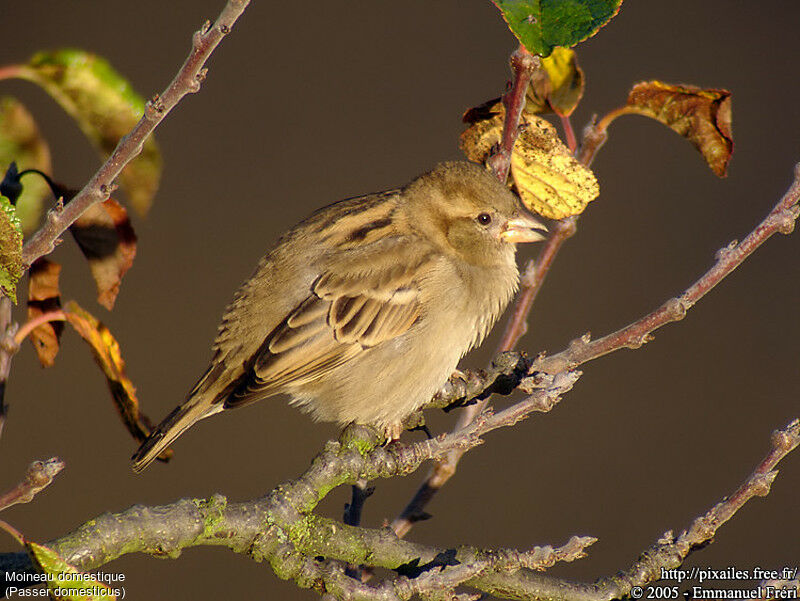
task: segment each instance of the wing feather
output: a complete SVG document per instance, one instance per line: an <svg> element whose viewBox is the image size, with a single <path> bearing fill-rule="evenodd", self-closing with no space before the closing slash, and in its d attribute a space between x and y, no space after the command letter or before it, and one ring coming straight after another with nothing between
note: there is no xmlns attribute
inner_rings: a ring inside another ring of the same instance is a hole
<svg viewBox="0 0 800 601"><path fill-rule="evenodd" d="M265 340L255 360L236 389L225 401L225 407L242 405L320 378L373 347L404 334L422 316L418 282L432 263L432 253L409 252L409 242L396 241L399 247L394 259L379 263L355 260L339 261L320 276L312 286L308 296ZM407 256L414 256L414 261L403 261Z"/></svg>

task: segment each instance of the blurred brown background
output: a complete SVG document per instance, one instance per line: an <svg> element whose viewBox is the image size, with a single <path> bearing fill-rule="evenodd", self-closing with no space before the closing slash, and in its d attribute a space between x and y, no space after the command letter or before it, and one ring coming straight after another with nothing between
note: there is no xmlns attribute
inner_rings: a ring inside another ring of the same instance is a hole
<svg viewBox="0 0 800 601"><path fill-rule="evenodd" d="M147 413L158 420L181 400L203 369L223 306L277 235L314 209L338 199L399 185L441 160L457 158L461 111L503 92L514 40L489 0L359 1L336 3L254 2L214 56L201 93L185 99L157 132L167 167L150 217L136 220L140 251L112 314L97 306L87 269L71 241L57 250L65 298L75 297L107 323L119 340ZM627 566L668 528L678 530L736 488L765 453L771 431L798 415L800 380L800 235L773 238L681 322L659 331L654 342L635 352L620 352L586 366L583 380L555 411L486 437L488 443L467 456L458 474L429 508L435 518L412 531L413 540L448 545L467 543L491 547L561 544L573 533L600 537L586 560L553 569L552 574L589 581ZM524 349L556 352L587 329L599 336L634 320L685 288L710 266L716 249L747 233L784 193L800 155L800 85L797 78L799 4L793 0L626 2L617 18L577 50L588 79L587 94L573 121L578 132L593 112L604 112L623 102L631 83L651 78L731 89L736 150L728 179L717 180L689 144L655 122L631 116L617 121L595 164L602 196L586 211L538 300ZM314 423L278 399L205 421L178 440L174 461L135 477L128 464L135 445L118 421L102 378L83 343L68 331L56 367L42 372L29 345L15 359L7 396L11 412L0 445L0 489L16 483L31 460L59 454L68 467L31 505L12 508L2 516L35 541L59 536L101 512L221 492L236 501L255 497L301 472L335 428ZM108 2L2 1L0 64L25 61L36 49L76 45L103 55L146 97L164 88L186 56L192 31L220 11L224 0ZM278 580L269 568L222 549L198 548L171 562L131 555L104 568L125 573L128 598L157 600L238 598L308 599L315 595ZM718 533L715 543L690 557L690 565L779 568L797 564L800 550L800 456L789 456L767 500L754 500ZM0 93L17 95L31 107L52 146L56 179L75 185L83 184L99 163L78 129L40 90L22 82L1 82ZM366 508L365 525L378 526L401 508L425 472L381 483ZM325 500L324 511L339 517L347 492L342 488ZM497 335L463 365L484 366ZM449 426L452 416L430 418L437 432ZM2 550L17 550L5 537Z"/></svg>

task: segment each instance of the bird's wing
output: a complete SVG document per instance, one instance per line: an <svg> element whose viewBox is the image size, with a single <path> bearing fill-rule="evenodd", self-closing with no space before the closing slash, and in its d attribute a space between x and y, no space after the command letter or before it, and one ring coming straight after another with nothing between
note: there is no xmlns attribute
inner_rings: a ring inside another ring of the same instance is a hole
<svg viewBox="0 0 800 601"><path fill-rule="evenodd" d="M371 348L403 334L420 318L419 278L423 277L432 261L432 255L397 239L380 242L385 247L374 252L348 258L327 269L313 284L309 295L265 340L255 360L236 389L225 401L225 407L240 406L286 389L288 385L316 380Z"/></svg>

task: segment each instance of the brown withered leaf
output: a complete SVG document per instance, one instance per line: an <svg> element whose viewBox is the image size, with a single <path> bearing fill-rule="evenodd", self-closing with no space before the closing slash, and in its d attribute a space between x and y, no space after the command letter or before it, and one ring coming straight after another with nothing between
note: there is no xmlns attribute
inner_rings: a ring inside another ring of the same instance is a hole
<svg viewBox="0 0 800 601"><path fill-rule="evenodd" d="M151 420L140 411L139 404L134 385L125 373L125 364L120 351L119 345L107 327L73 301L69 301L64 310L68 321L91 348L93 356L106 377L111 394L123 422L133 437L140 442L146 439L153 427ZM158 457L165 461L173 454L169 448Z"/></svg>
<svg viewBox="0 0 800 601"><path fill-rule="evenodd" d="M583 96L585 85L584 73L577 61L577 57L574 51L568 48L557 47L550 56L541 59L540 68L535 70L526 94L525 111L536 114L552 112L560 116L569 116L575 109Z"/></svg>
<svg viewBox="0 0 800 601"><path fill-rule="evenodd" d="M592 172L578 161L558 137L555 128L546 120L531 114L524 114L521 131L513 150L511 160L511 172L519 197L528 208L550 219L560 219L581 213L589 202L599 196L599 186Z"/></svg>
<svg viewBox="0 0 800 601"><path fill-rule="evenodd" d="M98 291L98 302L108 309L112 309L119 291L122 277L132 265L136 252L137 239L125 209L112 198L100 204L93 205L78 218L69 229L87 260Z"/></svg>
<svg viewBox="0 0 800 601"><path fill-rule="evenodd" d="M702 89L694 86L669 84L659 81L650 81L637 84L631 89L627 101L628 112L632 112L653 118L666 125L688 140L699 150L714 173L722 178L726 175L727 167L733 152L731 93L723 89Z"/></svg>
<svg viewBox="0 0 800 601"><path fill-rule="evenodd" d="M29 278L27 312L29 321L41 315L61 308L59 285L60 265L43 257L34 262L29 271ZM60 321L54 321L45 323L37 327L28 335L34 347L42 367L51 367L59 350L59 341L65 325Z"/></svg>

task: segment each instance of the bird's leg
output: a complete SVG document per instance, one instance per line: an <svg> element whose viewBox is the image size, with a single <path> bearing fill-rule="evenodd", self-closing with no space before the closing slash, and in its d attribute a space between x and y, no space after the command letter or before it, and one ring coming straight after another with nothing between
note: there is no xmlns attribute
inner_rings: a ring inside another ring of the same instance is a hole
<svg viewBox="0 0 800 601"><path fill-rule="evenodd" d="M468 375L463 371L459 369L455 369L448 380L460 380L466 383L468 380Z"/></svg>
<svg viewBox="0 0 800 601"><path fill-rule="evenodd" d="M387 445L394 441L399 440L402 433L405 429L403 422L395 422L384 426L383 432L385 439L384 445Z"/></svg>

